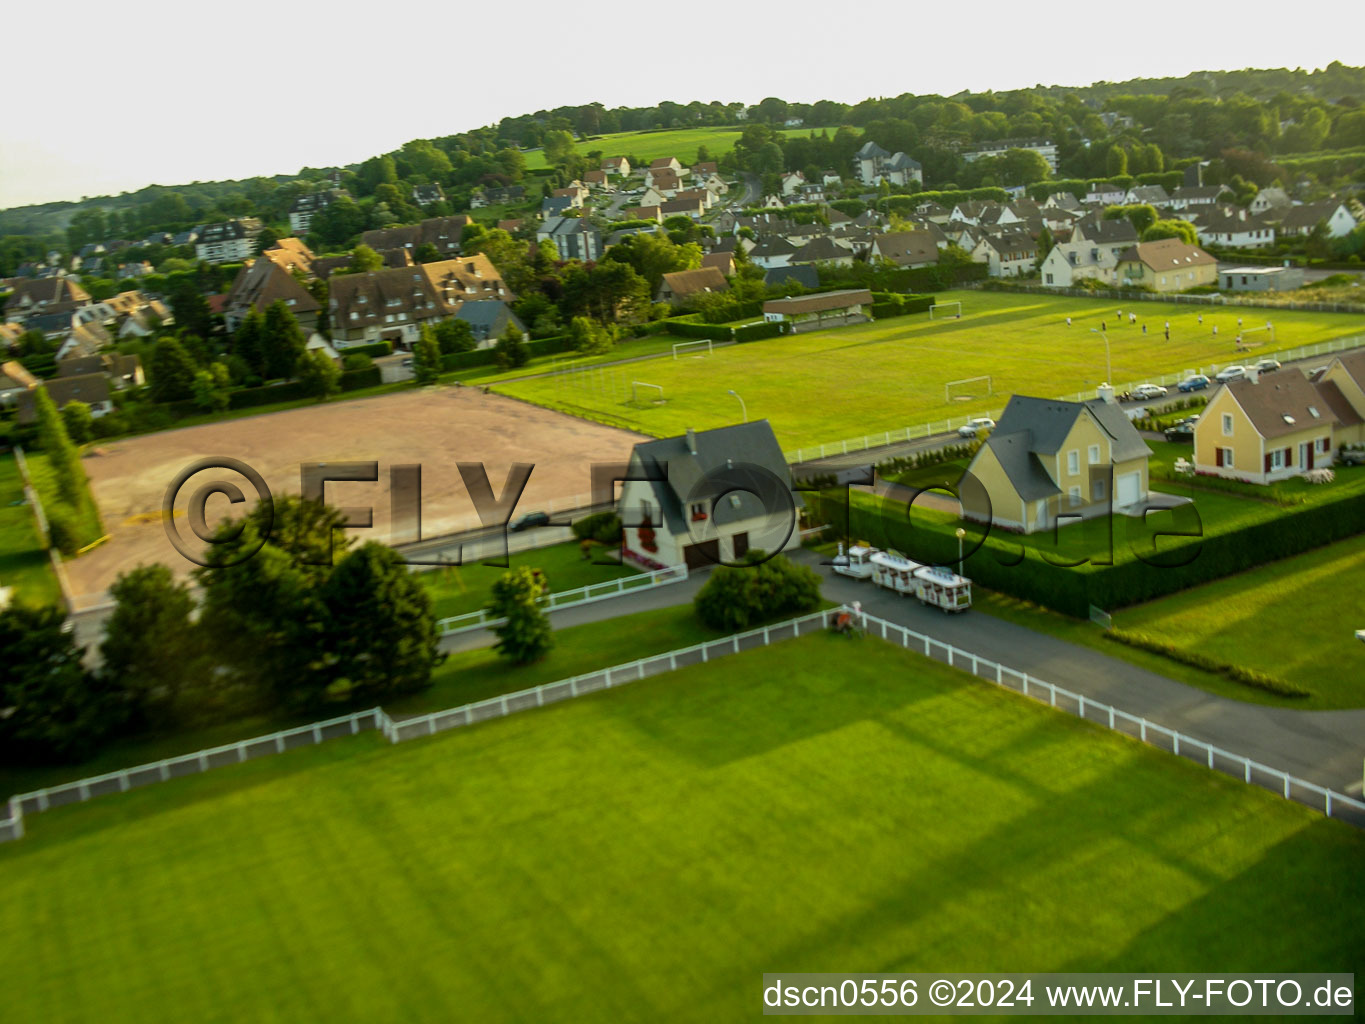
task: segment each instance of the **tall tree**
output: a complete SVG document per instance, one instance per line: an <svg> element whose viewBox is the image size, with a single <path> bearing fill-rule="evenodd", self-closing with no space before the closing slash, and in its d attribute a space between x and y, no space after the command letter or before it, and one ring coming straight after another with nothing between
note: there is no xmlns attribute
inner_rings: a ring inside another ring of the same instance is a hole
<svg viewBox="0 0 1365 1024"><path fill-rule="evenodd" d="M163 337L157 341L148 369L151 377L150 388L153 402L167 402L190 398L193 393L193 385L198 366L176 338Z"/></svg>
<svg viewBox="0 0 1365 1024"><path fill-rule="evenodd" d="M277 300L268 307L265 315L262 342L264 369L266 378L291 377L305 351L306 340L294 314L283 300Z"/></svg>
<svg viewBox="0 0 1365 1024"><path fill-rule="evenodd" d="M553 646L552 629L549 620L539 605L545 585L543 577L528 567L522 566L509 571L493 584L489 610L492 616L507 620L493 631L499 638L495 646L497 652L517 664L525 664L541 659Z"/></svg>
<svg viewBox="0 0 1365 1024"><path fill-rule="evenodd" d="M324 351L319 348L305 352L300 358L295 370L295 376L306 393L323 401L340 391L340 372L334 360Z"/></svg>
<svg viewBox="0 0 1365 1024"><path fill-rule="evenodd" d="M418 385L423 386L437 383L441 369L441 350L440 345L432 328L424 325L413 348L412 366L414 377Z"/></svg>
<svg viewBox="0 0 1365 1024"><path fill-rule="evenodd" d="M439 659L436 629L429 590L412 574L396 551L371 541L344 556L330 574L320 591L324 646L329 656L330 692L357 701L376 701L390 696L417 691L430 685L431 670Z"/></svg>
<svg viewBox="0 0 1365 1024"><path fill-rule="evenodd" d="M247 311L234 333L232 349L234 354L241 358L254 374L265 376L264 318L253 305Z"/></svg>

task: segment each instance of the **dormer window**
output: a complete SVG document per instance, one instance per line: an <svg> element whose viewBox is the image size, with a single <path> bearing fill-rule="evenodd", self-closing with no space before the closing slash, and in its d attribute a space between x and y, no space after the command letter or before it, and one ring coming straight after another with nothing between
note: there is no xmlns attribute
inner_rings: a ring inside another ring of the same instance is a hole
<svg viewBox="0 0 1365 1024"><path fill-rule="evenodd" d="M707 520L708 516L705 502L699 502L691 504L691 520L694 522Z"/></svg>
<svg viewBox="0 0 1365 1024"><path fill-rule="evenodd" d="M1308 410L1314 419L1320 418L1320 414L1315 406L1309 406Z"/></svg>

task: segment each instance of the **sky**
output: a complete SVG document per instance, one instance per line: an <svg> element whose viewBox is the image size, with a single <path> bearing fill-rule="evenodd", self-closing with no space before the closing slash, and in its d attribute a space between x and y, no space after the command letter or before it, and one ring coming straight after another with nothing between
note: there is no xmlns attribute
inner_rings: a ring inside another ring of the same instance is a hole
<svg viewBox="0 0 1365 1024"><path fill-rule="evenodd" d="M1323 31L1323 25L1359 25L1358 1L1318 0L1299 29L1291 13L1277 12L1272 32L1263 17L1231 16L1222 4L1184 5L1170 22L1150 22L1133 7L1139 26L1130 38L1121 26L1051 8L1032 21L1019 18L1026 5L991 1L958 8L873 0L758 2L747 0L722 8L695 7L695 42L684 45L678 32L663 30L652 61L640 9L577 7L523 0L502 7L406 0L388 6L344 0L320 7L295 3L239 6L154 0L132 6L74 0L58 10L29 3L6 13L6 77L12 102L0 122L0 208L136 190L147 185L233 179L353 163L411 140L458 133L514 116L563 105L648 106L663 100L754 103L771 95L798 102L832 99L852 103L870 96L1016 89L1041 84L1075 85L1248 67L1320 68L1334 61L1365 64L1360 34ZM650 9L668 25L694 16Z"/></svg>

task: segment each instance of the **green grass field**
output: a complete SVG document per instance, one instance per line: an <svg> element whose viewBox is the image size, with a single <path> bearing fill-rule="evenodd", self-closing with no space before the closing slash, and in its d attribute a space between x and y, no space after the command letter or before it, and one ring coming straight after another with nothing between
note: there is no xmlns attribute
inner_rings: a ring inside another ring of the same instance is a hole
<svg viewBox="0 0 1365 1024"><path fill-rule="evenodd" d="M603 414L660 437L737 422L740 410L730 388L742 395L751 419L769 418L784 449L815 445L1003 407L1010 393L1056 396L1091 390L1105 378L1105 344L1088 329L1108 315L1113 376L1116 384L1247 359L1233 351L1237 317L1248 312L1143 302L1139 311L1150 332L1143 336L1139 326L1116 326L1112 301L962 290L951 294L963 302L964 319L929 321L926 314L733 346L707 355L666 356L607 371L594 388L590 379L573 388L554 377L500 383L496 390L581 415ZM1362 318L1345 314L1276 312L1276 345L1262 344L1250 356L1361 332ZM945 402L945 382L990 373L995 395L978 392L970 401ZM633 379L664 386L665 404L636 406L629 401L628 386ZM1161 324L1170 319L1173 340L1164 342Z"/></svg>
<svg viewBox="0 0 1365 1024"><path fill-rule="evenodd" d="M1315 707L1365 707L1365 646L1355 639L1354 630L1365 628L1365 537L1357 537L1119 612L1114 618L1114 625L1163 639L1183 649L1196 650L1226 662L1248 666L1301 684L1315 691Z"/></svg>
<svg viewBox="0 0 1365 1024"><path fill-rule="evenodd" d="M551 592L565 591L636 574L635 568L604 560L601 547L595 548L593 561L584 560L579 544L575 541L513 554L508 559L512 567L525 566L540 569L546 574ZM419 574L418 578L429 588L433 601L433 611L437 618L459 615L485 607L490 599L492 586L508 569L476 563L465 566L437 569Z"/></svg>
<svg viewBox="0 0 1365 1024"><path fill-rule="evenodd" d="M6 984L5 1016L17 1020L677 1020L734 1020L760 1014L763 971L1257 971L1353 970L1364 942L1365 838L1351 828L880 643L819 635L425 741L389 747L370 734L33 817L28 839L1 847L0 952L16 969Z"/></svg>
<svg viewBox="0 0 1365 1024"><path fill-rule="evenodd" d="M14 587L14 598L33 604L57 603L61 598L60 590L47 553L39 537L33 511L23 500L22 481L14 455L0 456L0 586Z"/></svg>
<svg viewBox="0 0 1365 1024"><path fill-rule="evenodd" d="M714 161L729 152L742 134L742 127L728 126L714 126L671 130L617 133L595 137L576 143L576 149L581 155L600 150L604 157L632 156L644 161L673 156L686 166L695 162L699 145L707 146ZM543 150L537 149L525 153L526 167L532 170L547 167ZM828 131L833 136L837 127L804 127L792 129L777 129L784 136L804 136L812 132Z"/></svg>

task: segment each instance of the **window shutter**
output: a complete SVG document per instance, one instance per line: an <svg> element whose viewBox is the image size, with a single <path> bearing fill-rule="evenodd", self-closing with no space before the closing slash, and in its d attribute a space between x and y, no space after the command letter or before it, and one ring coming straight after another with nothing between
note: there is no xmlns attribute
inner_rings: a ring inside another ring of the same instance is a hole
<svg viewBox="0 0 1365 1024"><path fill-rule="evenodd" d="M1271 457L1270 453L1266 453L1264 461L1265 465L1265 472L1270 472L1271 468Z"/></svg>
<svg viewBox="0 0 1365 1024"><path fill-rule="evenodd" d="M1293 448L1291 447L1284 448L1284 464L1286 468L1293 466L1292 459Z"/></svg>
<svg viewBox="0 0 1365 1024"><path fill-rule="evenodd" d="M1216 448L1216 465L1219 467L1223 466L1224 462L1224 450L1221 448Z"/></svg>

